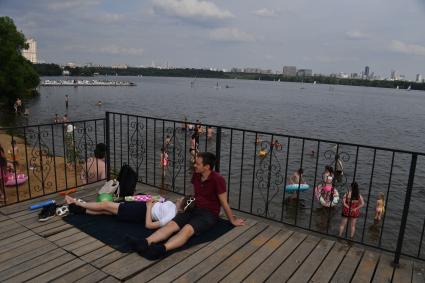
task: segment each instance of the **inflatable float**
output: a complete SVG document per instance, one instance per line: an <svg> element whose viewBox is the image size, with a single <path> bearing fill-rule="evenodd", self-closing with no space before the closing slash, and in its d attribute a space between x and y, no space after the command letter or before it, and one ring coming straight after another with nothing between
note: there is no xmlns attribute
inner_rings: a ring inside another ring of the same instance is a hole
<svg viewBox="0 0 425 283"><path fill-rule="evenodd" d="M300 191L304 191L310 189L310 186L307 184L290 184L285 187L285 191L288 192Z"/></svg>
<svg viewBox="0 0 425 283"><path fill-rule="evenodd" d="M24 174L16 174L16 180L15 177L15 173L11 173L7 175L7 180L4 185L7 186L14 186L19 185L24 183L28 180L28 176Z"/></svg>
<svg viewBox="0 0 425 283"><path fill-rule="evenodd" d="M165 200L163 197L155 195L154 196L147 194L146 195L142 195L128 196L125 197L125 201L139 201L146 202L151 201L164 202Z"/></svg>
<svg viewBox="0 0 425 283"><path fill-rule="evenodd" d="M316 198L320 203L323 207L334 207L338 204L339 200L339 194L336 188L333 188L333 197L331 202L331 198L332 190L329 192L325 192L325 191L322 186L323 185L318 185L315 189L315 194Z"/></svg>

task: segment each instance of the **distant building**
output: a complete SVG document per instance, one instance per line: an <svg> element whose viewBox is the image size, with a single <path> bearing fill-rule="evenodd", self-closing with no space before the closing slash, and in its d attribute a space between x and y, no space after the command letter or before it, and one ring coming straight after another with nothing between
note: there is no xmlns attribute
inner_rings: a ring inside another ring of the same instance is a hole
<svg viewBox="0 0 425 283"><path fill-rule="evenodd" d="M244 68L243 72L247 73L264 74L272 74L272 70L268 69L266 70L259 68Z"/></svg>
<svg viewBox="0 0 425 283"><path fill-rule="evenodd" d="M238 73L242 72L243 70L241 68L237 68L235 67L231 69L231 72Z"/></svg>
<svg viewBox="0 0 425 283"><path fill-rule="evenodd" d="M29 48L27 49L23 49L21 52L22 56L24 57L31 62L35 64L36 62L37 64L37 43L33 38L29 38L26 42L29 46Z"/></svg>
<svg viewBox="0 0 425 283"><path fill-rule="evenodd" d="M128 67L128 65L126 64L114 64L116 65L112 65L111 68L116 69L127 69Z"/></svg>
<svg viewBox="0 0 425 283"><path fill-rule="evenodd" d="M75 63L70 62L65 65L71 68L75 68L79 66Z"/></svg>
<svg viewBox="0 0 425 283"><path fill-rule="evenodd" d="M390 79L393 80L397 80L396 75L397 77L396 71L395 70L391 70L391 72Z"/></svg>
<svg viewBox="0 0 425 283"><path fill-rule="evenodd" d="M311 69L299 69L296 73L297 76L300 77L311 77L313 74Z"/></svg>
<svg viewBox="0 0 425 283"><path fill-rule="evenodd" d="M367 79L369 78L370 74L370 70L369 66L365 66L364 74L364 78Z"/></svg>
<svg viewBox="0 0 425 283"><path fill-rule="evenodd" d="M417 74L416 77L416 82L420 82L419 83L423 82L422 75L421 74Z"/></svg>
<svg viewBox="0 0 425 283"><path fill-rule="evenodd" d="M285 66L283 67L283 71L282 75L285 76L289 77L293 77L297 75L297 70L296 66Z"/></svg>
<svg viewBox="0 0 425 283"><path fill-rule="evenodd" d="M340 72L337 77L342 78L349 78L349 75L343 72Z"/></svg>
<svg viewBox="0 0 425 283"><path fill-rule="evenodd" d="M68 70L63 70L62 73L63 76L69 76L70 75L70 71Z"/></svg>
<svg viewBox="0 0 425 283"><path fill-rule="evenodd" d="M350 78L356 79L360 78L359 77L358 73L351 73L350 76Z"/></svg>

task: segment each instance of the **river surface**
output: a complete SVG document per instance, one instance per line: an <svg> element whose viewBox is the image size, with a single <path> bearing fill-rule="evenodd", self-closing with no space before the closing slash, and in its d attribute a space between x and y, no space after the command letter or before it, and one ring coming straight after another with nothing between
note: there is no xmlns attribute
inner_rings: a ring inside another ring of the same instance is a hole
<svg viewBox="0 0 425 283"><path fill-rule="evenodd" d="M181 120L187 117L189 121L199 120L207 124L218 125L307 137L396 149L425 152L425 92L378 88L281 82L155 77L105 77L112 80L127 80L138 84L133 87L39 87L40 96L31 101L24 101L31 111L28 118L4 110L0 116L0 125L7 126L52 123L56 113L62 116L66 113L70 120L104 118L107 111L161 118ZM374 160L372 150L361 149L356 157L356 147L345 146L342 150L350 154L351 158L344 165L348 184L356 177L367 205L361 211L366 217L359 219L357 239L372 245L378 244L382 229L382 246L392 251L395 247L403 208L410 163L410 155L395 155L394 171L391 170L391 153L378 151ZM222 173L228 181L232 206L257 212L256 205L263 205L265 198L272 198L269 209L278 216L282 215L285 222L307 227L326 233L337 234L340 212L340 207L331 215L326 211L321 211L311 192L301 194L299 203L294 207L290 203L283 205L282 180L272 197L261 192L260 180L267 180L267 170L261 177L258 170L260 163L255 164L255 136L248 134L246 148L241 149L242 133L237 131L232 134L227 129L222 136L222 164L229 164L229 143L233 146L231 166L222 166ZM420 245L424 216L423 205L425 201L425 157L419 157L417 166L404 248L404 252L416 256ZM278 139L284 144L282 152L275 152L276 161L282 170L271 177L271 181L281 176L288 176L300 166L298 161L303 151L296 141L291 145L291 153L286 156L286 139ZM327 162L322 153L334 145L323 143L318 161L314 158L305 158L303 165L307 180L311 185L319 182L322 169ZM373 219L376 197L379 192L387 193L387 218L384 227L373 225ZM305 145L305 154L318 145L313 142ZM209 145L201 143L201 148L215 149L214 139ZM65 108L65 95L69 95L69 109ZM285 169L285 158L290 159L289 168ZM149 160L150 168L158 161ZM422 248L418 256L424 257L425 253ZM149 157L156 156L157 152L152 151ZM329 221L332 226L329 232L327 227ZM98 101L103 101L101 106L96 105ZM118 119L115 126L120 127ZM319 168L316 177L315 168ZM186 136L189 145L191 140ZM162 144L158 137L157 143ZM115 137L121 139L123 135Z"/></svg>
<svg viewBox="0 0 425 283"><path fill-rule="evenodd" d="M400 149L425 152L425 123L425 92L366 87L293 83L241 80L196 79L191 87L192 78L140 77L105 77L114 80L129 80L136 83L136 87L40 87L40 97L28 103L31 111L29 121L8 121L3 117L1 125L27 123L32 124L52 122L55 112L62 116L67 112L71 120L99 118L104 116L105 111L112 111L164 118L183 120L185 116L191 121L198 119L206 123L295 135ZM69 95L69 107L66 112L64 99L65 94ZM99 99L103 102L102 106L95 106Z"/></svg>

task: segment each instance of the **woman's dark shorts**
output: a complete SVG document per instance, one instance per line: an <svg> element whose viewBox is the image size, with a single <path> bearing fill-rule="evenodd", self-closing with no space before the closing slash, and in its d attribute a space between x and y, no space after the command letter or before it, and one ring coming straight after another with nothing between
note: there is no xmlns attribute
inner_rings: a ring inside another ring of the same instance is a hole
<svg viewBox="0 0 425 283"><path fill-rule="evenodd" d="M144 202L124 202L119 205L117 214L118 220L126 222L145 223L146 211L146 203Z"/></svg>
<svg viewBox="0 0 425 283"><path fill-rule="evenodd" d="M194 230L196 235L198 235L212 228L216 224L218 217L207 209L203 208L199 208L195 207L195 208L189 211L177 214L173 220L181 229L187 224L191 225Z"/></svg>

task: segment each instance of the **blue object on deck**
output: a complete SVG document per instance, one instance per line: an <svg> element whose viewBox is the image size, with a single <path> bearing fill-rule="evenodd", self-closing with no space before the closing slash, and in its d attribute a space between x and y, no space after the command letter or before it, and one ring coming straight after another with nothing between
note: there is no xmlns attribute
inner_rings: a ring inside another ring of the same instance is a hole
<svg viewBox="0 0 425 283"><path fill-rule="evenodd" d="M44 207L45 206L47 206L51 204L53 204L56 202L53 200L49 200L36 204L30 206L30 210L32 210Z"/></svg>
<svg viewBox="0 0 425 283"><path fill-rule="evenodd" d="M310 186L307 184L290 184L285 187L285 191L288 192L300 191L304 191L310 189Z"/></svg>

